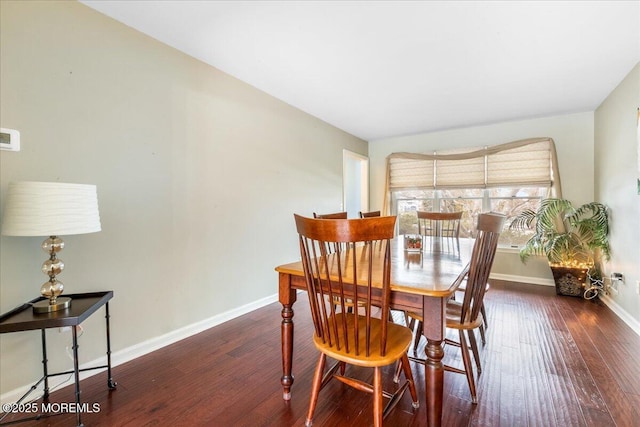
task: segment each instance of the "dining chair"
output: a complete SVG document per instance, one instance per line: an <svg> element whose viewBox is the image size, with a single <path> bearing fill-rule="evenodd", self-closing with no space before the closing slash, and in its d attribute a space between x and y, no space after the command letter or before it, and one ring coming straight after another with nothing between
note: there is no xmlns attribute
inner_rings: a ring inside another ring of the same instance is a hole
<svg viewBox="0 0 640 427"><path fill-rule="evenodd" d="M390 240L394 235L396 216L346 220L320 220L294 215L298 234L303 267L314 329L313 342L320 354L315 370L308 413L305 425L311 426L320 391L332 379L373 395L374 426L381 427L384 418L400 400L406 389L410 390L414 409L419 406L416 389L407 354L412 338L412 332L405 326L389 322L390 298L391 253ZM393 393L382 391L382 368L398 361L401 365L406 379ZM373 384L345 375L347 364L373 369ZM346 296L364 304L363 313L347 311ZM373 268L373 258L384 256L382 268ZM327 244L339 243L336 253L327 253ZM373 316L374 301L380 307L379 316ZM325 372L327 357L336 362ZM339 304L327 304L326 300L335 301L336 296ZM373 245L373 241L380 241L382 245ZM389 399L383 409L384 398Z"/></svg>
<svg viewBox="0 0 640 427"><path fill-rule="evenodd" d="M359 214L360 218L364 218L377 217L381 216L381 212L379 210L377 211L364 212L360 211Z"/></svg>
<svg viewBox="0 0 640 427"><path fill-rule="evenodd" d="M471 347L478 375L482 372L474 331L483 327L483 316L482 312L489 275L492 267L497 247L499 236L505 221L505 215L493 213L479 214L477 222L477 235L473 248L465 285L462 301L454 300L448 300L446 308L446 327L458 331L459 341L445 339L445 344L460 347L463 364L463 369L445 365L445 370L465 374L468 382L473 404L477 404L477 396L470 351ZM410 317L422 321L422 316L418 313L409 313ZM421 359L411 358L415 361L425 362ZM416 335L416 341L422 336L420 331L420 335ZM414 355L417 345L414 341Z"/></svg>
<svg viewBox="0 0 640 427"><path fill-rule="evenodd" d="M423 239L427 237L431 238L432 247L435 247L434 242L435 238L440 245L440 250L444 250L446 245L446 250L457 250L458 254L460 250L459 240L461 217L462 219L463 211L451 212L439 212L417 211L418 229L418 234L422 235Z"/></svg>

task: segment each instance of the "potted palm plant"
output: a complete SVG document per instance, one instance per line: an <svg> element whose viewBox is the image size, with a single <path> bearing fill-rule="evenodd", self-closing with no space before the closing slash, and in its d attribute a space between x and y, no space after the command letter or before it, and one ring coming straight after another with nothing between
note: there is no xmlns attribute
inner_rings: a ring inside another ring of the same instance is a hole
<svg viewBox="0 0 640 427"><path fill-rule="evenodd" d="M610 257L608 211L607 206L593 201L575 209L569 200L551 198L542 200L537 212L529 209L522 212L512 221L510 228L518 230L528 230L533 228L534 234L519 251L520 257L524 263L531 255L543 255L547 257L554 278L557 294L576 296L583 294L583 285L589 272L590 277L600 276L598 261L603 258L607 261Z"/></svg>

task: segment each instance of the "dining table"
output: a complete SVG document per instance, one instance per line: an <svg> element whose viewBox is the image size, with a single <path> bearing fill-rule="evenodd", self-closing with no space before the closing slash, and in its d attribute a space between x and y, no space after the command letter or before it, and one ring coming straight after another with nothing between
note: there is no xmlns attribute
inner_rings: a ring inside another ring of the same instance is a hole
<svg viewBox="0 0 640 427"><path fill-rule="evenodd" d="M390 309L422 313L424 321L423 333L427 341L424 354L425 394L427 425L431 427L441 426L443 408L444 370L443 362L446 319L446 304L464 279L468 271L473 243L473 239L460 239L460 251L451 252L435 247L417 249L405 249L404 236L400 235L391 240L391 278L390 282L391 294ZM282 305L281 338L283 374L281 378L284 400L290 400L292 386L294 382L293 370L294 332L294 311L293 306L297 299L297 291L307 291L302 262L298 261L275 267L279 277L279 301ZM384 251L379 251L374 257L374 264L382 265L384 258Z"/></svg>

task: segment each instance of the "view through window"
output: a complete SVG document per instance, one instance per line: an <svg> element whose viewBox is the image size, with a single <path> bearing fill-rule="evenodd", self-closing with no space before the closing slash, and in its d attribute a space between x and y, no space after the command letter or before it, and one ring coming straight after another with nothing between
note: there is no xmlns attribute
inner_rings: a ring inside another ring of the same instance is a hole
<svg viewBox="0 0 640 427"><path fill-rule="evenodd" d="M418 234L416 211L464 212L461 222L460 233L460 238L474 237L475 224L479 213L490 211L502 213L507 216L504 228L500 238L500 246L516 247L525 243L533 232L510 230L509 226L514 217L524 209L537 209L542 199L546 197L548 189L543 187L506 187L504 188L478 189L417 190L397 191L393 193L395 213L398 217L399 234Z"/></svg>

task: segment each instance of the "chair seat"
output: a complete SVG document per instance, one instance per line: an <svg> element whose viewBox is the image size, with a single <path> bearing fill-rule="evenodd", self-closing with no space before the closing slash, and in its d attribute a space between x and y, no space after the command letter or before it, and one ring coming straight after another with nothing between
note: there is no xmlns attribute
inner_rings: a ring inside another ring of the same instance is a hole
<svg viewBox="0 0 640 427"><path fill-rule="evenodd" d="M385 366L393 363L406 353L412 341L412 333L410 329L404 326L393 323L387 321L387 337L386 352L384 356L380 356L380 336L382 328L382 320L374 318L370 318L371 324L370 355L366 355L366 317L358 315L359 343L359 354L356 354L356 347L354 341L355 320L356 315L349 313L339 313L330 319L331 325L335 322L342 323L346 318L349 339L348 352L342 336L339 337L339 344L334 340L331 344L314 335L313 340L317 349L334 359L358 366L373 367Z"/></svg>
<svg viewBox="0 0 640 427"><path fill-rule="evenodd" d="M483 302L481 306L481 311L483 323L479 328L483 345L486 344L485 331L488 327L488 320L486 310ZM466 278L456 290L464 293L467 288L467 283ZM490 285L487 281L485 288L485 293L490 290ZM454 293L453 299L455 299L455 295Z"/></svg>
<svg viewBox="0 0 640 427"><path fill-rule="evenodd" d="M478 316L474 321L461 322L462 303L455 301L448 301L446 309L446 327L454 329L463 330L479 328L482 324L482 316Z"/></svg>
<svg viewBox="0 0 640 427"><path fill-rule="evenodd" d="M446 307L446 327L454 329L473 329L478 327L482 322L482 317L479 316L474 322L460 322L462 303L454 300L448 300ZM423 322L423 315L416 312L406 312L410 317L420 322Z"/></svg>
<svg viewBox="0 0 640 427"><path fill-rule="evenodd" d="M463 292L466 290L467 286L467 280L463 281L457 289L457 291L459 291ZM488 292L490 289L490 285L487 281L487 283L485 287L485 292Z"/></svg>

